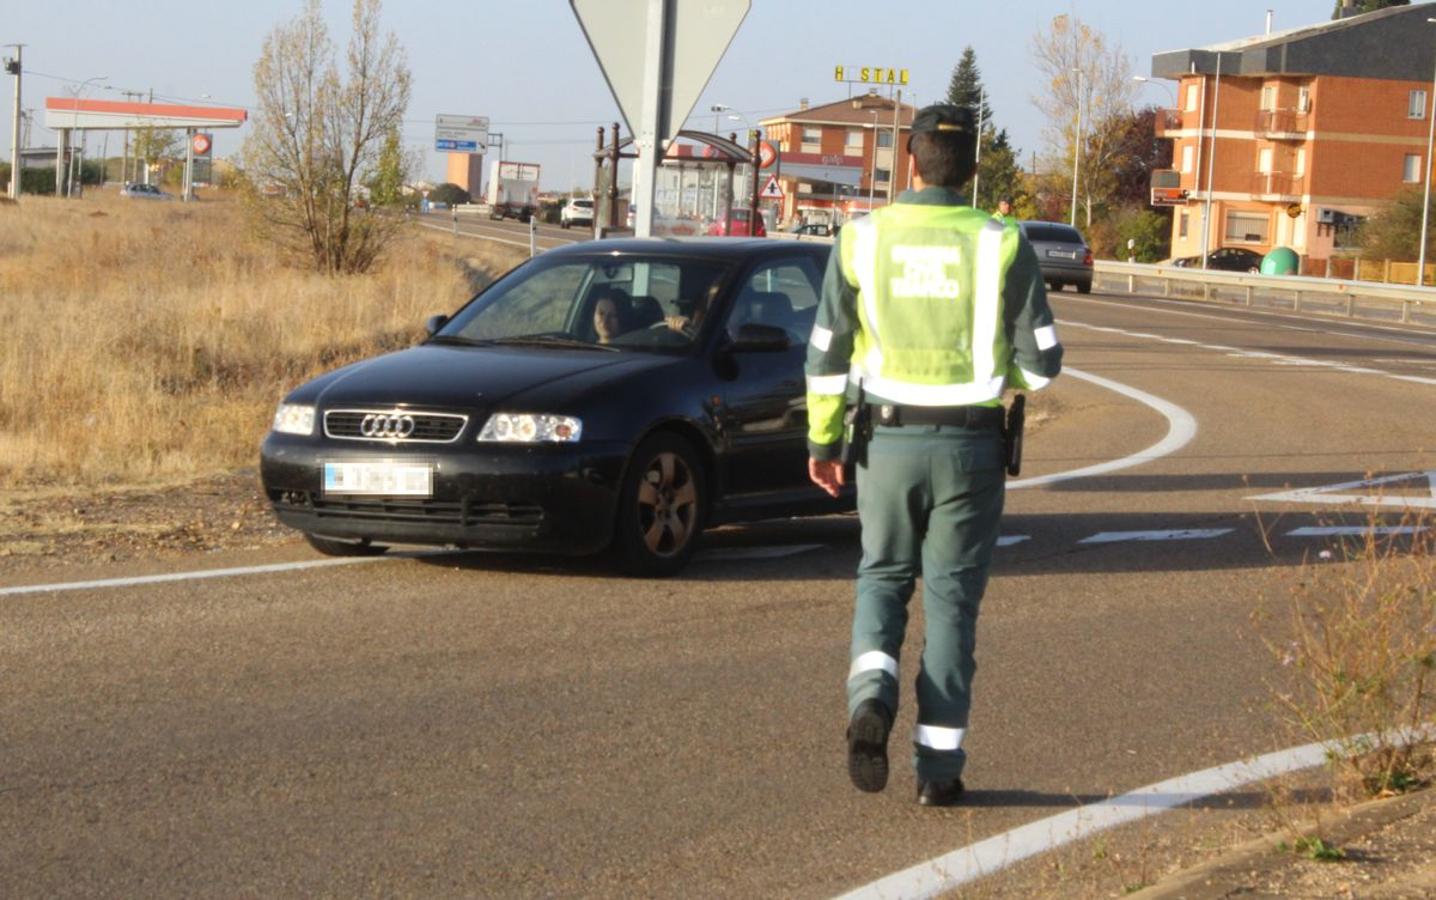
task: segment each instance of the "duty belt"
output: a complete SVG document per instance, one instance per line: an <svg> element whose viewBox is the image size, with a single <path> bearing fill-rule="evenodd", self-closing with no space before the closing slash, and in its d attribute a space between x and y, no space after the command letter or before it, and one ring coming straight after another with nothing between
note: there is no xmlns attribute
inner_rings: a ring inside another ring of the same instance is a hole
<svg viewBox="0 0 1436 900"><path fill-rule="evenodd" d="M973 406L930 407L884 404L874 407L874 424L891 427L896 426L919 426L942 425L975 428L1002 428L1005 414L1002 407Z"/></svg>

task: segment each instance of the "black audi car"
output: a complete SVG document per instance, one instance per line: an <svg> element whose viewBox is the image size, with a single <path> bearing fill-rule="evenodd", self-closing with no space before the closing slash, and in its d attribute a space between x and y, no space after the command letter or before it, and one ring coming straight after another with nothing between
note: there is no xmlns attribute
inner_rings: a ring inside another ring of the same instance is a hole
<svg viewBox="0 0 1436 900"><path fill-rule="evenodd" d="M641 575L671 574L685 565L704 527L741 520L833 512L852 507L852 494L833 500L809 483L806 472L804 358L829 246L818 244L730 238L592 241L547 252L516 267L452 315L431 318L428 339L416 346L329 372L293 390L280 404L260 455L263 486L280 521L303 532L315 549L334 556L378 553L394 543L531 550L581 554L609 551L622 570Z"/></svg>

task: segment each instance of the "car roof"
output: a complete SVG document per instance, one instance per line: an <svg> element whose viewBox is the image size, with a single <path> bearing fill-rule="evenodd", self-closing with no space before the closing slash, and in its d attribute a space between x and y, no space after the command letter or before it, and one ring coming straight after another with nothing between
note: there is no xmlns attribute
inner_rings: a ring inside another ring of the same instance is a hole
<svg viewBox="0 0 1436 900"><path fill-rule="evenodd" d="M795 251L815 254L813 248L828 248L827 244L784 241L763 238L694 236L670 238L622 238L580 242L545 251L544 256L583 256L595 254L694 257L702 257L737 261L768 256L789 254Z"/></svg>

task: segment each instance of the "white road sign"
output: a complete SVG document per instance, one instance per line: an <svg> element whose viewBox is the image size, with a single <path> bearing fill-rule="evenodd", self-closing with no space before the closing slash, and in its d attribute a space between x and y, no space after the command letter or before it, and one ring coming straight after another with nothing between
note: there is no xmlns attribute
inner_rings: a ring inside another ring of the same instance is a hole
<svg viewBox="0 0 1436 900"><path fill-rule="evenodd" d="M454 152L483 153L487 145L489 121L488 117L447 115L436 115L435 142L435 151Z"/></svg>
<svg viewBox="0 0 1436 900"><path fill-rule="evenodd" d="M776 175L770 176L759 196L763 199L782 199L784 195L779 185Z"/></svg>

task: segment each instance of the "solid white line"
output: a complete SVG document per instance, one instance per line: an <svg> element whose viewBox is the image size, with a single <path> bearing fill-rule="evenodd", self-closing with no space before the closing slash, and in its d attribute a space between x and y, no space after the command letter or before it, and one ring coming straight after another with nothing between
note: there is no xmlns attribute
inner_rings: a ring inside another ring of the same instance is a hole
<svg viewBox="0 0 1436 900"><path fill-rule="evenodd" d="M998 547L1003 547L1012 546L1029 540L1031 536L1025 535L1009 535L999 537L997 544Z"/></svg>
<svg viewBox="0 0 1436 900"><path fill-rule="evenodd" d="M1380 527L1352 526L1329 526L1319 527L1313 526L1298 528L1286 533L1288 537L1365 536L1369 534L1380 536L1411 535L1422 533L1430 529L1425 526L1400 526Z"/></svg>
<svg viewBox="0 0 1436 900"><path fill-rule="evenodd" d="M1216 529L1192 529L1118 532L1102 532L1079 541L1080 544L1092 544L1134 541L1161 541L1210 539L1230 533L1235 529L1227 528Z"/></svg>
<svg viewBox="0 0 1436 900"><path fill-rule="evenodd" d="M1231 763L1139 788L1110 800L1089 804L1021 826L877 880L841 896L861 900L885 898L925 898L944 893L1032 857L1128 822L1154 815L1256 782L1325 763L1330 752L1342 752L1339 743L1311 744L1267 754L1245 762ZM1415 732L1402 732L1404 740L1421 740L1436 735L1436 727L1426 725Z"/></svg>
<svg viewBox="0 0 1436 900"><path fill-rule="evenodd" d="M1092 383L1133 399L1155 410L1168 420L1168 432L1162 439L1145 450L1119 459L1069 471L1009 482L1007 490L1042 486L1107 473L1141 465L1171 454L1182 448L1196 436L1198 429L1196 419L1186 410L1168 401L1124 384L1072 368L1063 368L1063 374Z"/></svg>
<svg viewBox="0 0 1436 900"><path fill-rule="evenodd" d="M405 554L401 556L378 556L328 559L254 566L170 573L142 576L0 588L0 596L101 588L125 587L190 580L231 577L376 562L391 558L409 558L420 554Z"/></svg>
<svg viewBox="0 0 1436 900"><path fill-rule="evenodd" d="M820 544L796 544L792 545L782 545L747 547L717 548L700 552L694 556L695 562L770 559L783 558L821 549L826 545Z"/></svg>

